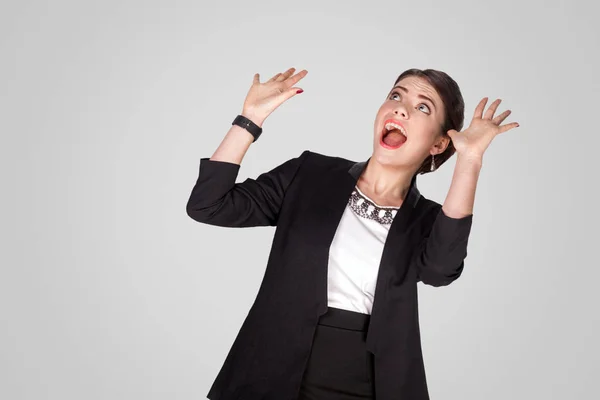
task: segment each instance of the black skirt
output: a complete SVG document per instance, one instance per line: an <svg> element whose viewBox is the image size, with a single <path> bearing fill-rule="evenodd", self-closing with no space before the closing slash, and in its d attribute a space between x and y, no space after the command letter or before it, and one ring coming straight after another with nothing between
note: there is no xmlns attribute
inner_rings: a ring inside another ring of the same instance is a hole
<svg viewBox="0 0 600 400"><path fill-rule="evenodd" d="M370 315L343 309L328 307L328 311L320 317L314 337L310 356L303 377L299 394L298 400L341 400L374 399L374 365L373 354L366 350L366 337Z"/></svg>

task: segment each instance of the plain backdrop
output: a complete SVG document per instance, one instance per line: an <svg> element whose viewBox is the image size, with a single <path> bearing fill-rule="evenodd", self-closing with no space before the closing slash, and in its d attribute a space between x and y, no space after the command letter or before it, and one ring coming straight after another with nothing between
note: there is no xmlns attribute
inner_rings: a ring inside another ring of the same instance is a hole
<svg viewBox="0 0 600 400"><path fill-rule="evenodd" d="M297 85L305 91L288 100L265 121L261 138L250 146L237 179L253 178L307 149L360 162L371 156L375 114L399 74L407 68L444 70L459 83L466 103L465 129L480 98L503 99L498 111L513 110L505 122L519 122L521 126L496 137L486 152L477 190L472 232L463 276L450 286L436 288L419 284L420 326L429 389L432 400L598 399L599 330L598 194L599 32L594 1L433 1L425 2L379 1L225 2L181 1L5 1L0 8L0 117L1 146L0 398L8 400L204 399L257 293L265 268L275 227L232 229L199 224L188 217L184 208L198 174L199 158L212 156L240 109L256 72L263 81L292 66L309 72ZM433 174L417 178L423 195L443 204L455 163L455 156Z"/></svg>

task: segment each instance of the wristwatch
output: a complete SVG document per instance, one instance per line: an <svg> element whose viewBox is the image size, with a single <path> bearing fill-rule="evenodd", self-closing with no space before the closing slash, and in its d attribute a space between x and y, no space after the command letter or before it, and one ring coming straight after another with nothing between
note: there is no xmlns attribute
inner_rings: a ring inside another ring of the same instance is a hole
<svg viewBox="0 0 600 400"><path fill-rule="evenodd" d="M233 120L232 125L237 125L245 129L254 136L254 143L262 133L262 128L257 125L249 119L240 114Z"/></svg>

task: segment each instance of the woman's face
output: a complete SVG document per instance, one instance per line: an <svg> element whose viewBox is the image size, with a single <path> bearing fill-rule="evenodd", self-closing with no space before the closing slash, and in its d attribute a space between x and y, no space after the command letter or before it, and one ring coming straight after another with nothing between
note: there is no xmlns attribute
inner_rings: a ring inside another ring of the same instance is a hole
<svg viewBox="0 0 600 400"><path fill-rule="evenodd" d="M413 76L403 78L394 86L379 109L374 123L375 131L374 140L373 157L382 164L398 166L406 166L418 170L424 159L432 154L439 154L445 150L450 140L446 135L441 137L441 127L444 120L444 107L441 99L435 90L425 79ZM385 124L391 120L403 127L406 134L405 138L395 133L383 140L386 131Z"/></svg>

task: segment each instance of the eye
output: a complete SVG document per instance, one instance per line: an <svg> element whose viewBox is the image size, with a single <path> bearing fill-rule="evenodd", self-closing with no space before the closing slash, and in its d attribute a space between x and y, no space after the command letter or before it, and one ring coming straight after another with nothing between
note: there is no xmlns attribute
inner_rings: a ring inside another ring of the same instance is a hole
<svg viewBox="0 0 600 400"><path fill-rule="evenodd" d="M430 114L429 107L424 103L419 104L422 105L426 107L428 111L427 114Z"/></svg>
<svg viewBox="0 0 600 400"><path fill-rule="evenodd" d="M400 93L396 91L395 91L390 94L389 98L392 99L394 95L399 96L400 96ZM430 114L430 110L428 105L424 103L422 103L418 104L426 107L428 111L424 113L429 114Z"/></svg>

